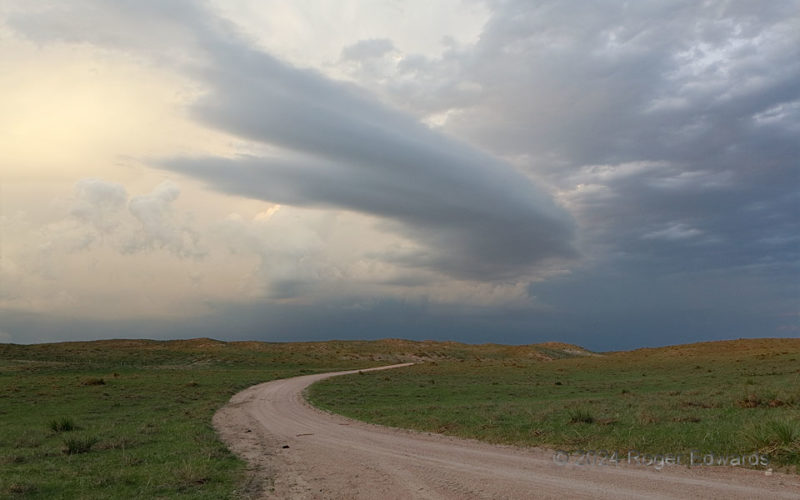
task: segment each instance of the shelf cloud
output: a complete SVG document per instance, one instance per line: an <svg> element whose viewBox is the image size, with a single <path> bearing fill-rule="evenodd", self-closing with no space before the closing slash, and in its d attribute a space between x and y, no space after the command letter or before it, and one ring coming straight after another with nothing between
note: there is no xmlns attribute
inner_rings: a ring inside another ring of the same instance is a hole
<svg viewBox="0 0 800 500"><path fill-rule="evenodd" d="M219 63L203 76L210 91L192 108L199 119L229 133L282 148L283 155L228 158L176 158L163 163L164 168L202 179L214 189L289 205L310 206L345 209L385 218L399 231L420 244L419 251L404 260L410 265L430 266L457 277L484 280L501 279L523 274L544 258L574 256L571 216L554 202L551 196L523 174L503 161L431 129L408 116L388 108L355 87L332 81L315 72L296 69L265 54L239 49L235 58L222 56L232 50L219 51Z"/></svg>

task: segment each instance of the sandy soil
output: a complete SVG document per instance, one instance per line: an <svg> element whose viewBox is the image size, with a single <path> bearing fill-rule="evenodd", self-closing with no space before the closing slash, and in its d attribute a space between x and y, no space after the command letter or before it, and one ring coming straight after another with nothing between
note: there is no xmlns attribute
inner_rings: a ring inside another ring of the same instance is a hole
<svg viewBox="0 0 800 500"><path fill-rule="evenodd" d="M315 382L329 377L355 372L348 371L305 376L269 382L251 387L233 396L228 404L214 415L214 424L224 442L249 464L249 481L244 494L260 498L303 499L375 499L566 498L741 498L800 499L800 476L782 474L728 467L698 467L672 466L656 470L652 467L623 465L613 466L560 465L555 463L553 450L510 447L361 423L311 407L303 397L304 388ZM389 369L408 365L394 365L377 369Z"/></svg>

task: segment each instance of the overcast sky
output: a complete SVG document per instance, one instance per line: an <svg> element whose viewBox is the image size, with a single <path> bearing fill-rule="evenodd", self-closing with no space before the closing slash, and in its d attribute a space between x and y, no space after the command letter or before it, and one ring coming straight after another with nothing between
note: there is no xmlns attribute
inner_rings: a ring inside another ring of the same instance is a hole
<svg viewBox="0 0 800 500"><path fill-rule="evenodd" d="M119 337L248 339L278 341L397 337L520 344L556 340L607 350L743 337L800 337L800 1L533 2L526 0L359 1L155 0L32 2L11 0L0 5L0 342L22 343Z"/></svg>

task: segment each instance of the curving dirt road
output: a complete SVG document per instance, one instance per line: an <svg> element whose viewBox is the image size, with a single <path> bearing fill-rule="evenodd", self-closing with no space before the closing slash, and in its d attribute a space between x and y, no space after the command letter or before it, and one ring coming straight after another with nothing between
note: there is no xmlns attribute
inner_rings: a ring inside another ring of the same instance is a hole
<svg viewBox="0 0 800 500"><path fill-rule="evenodd" d="M659 470L643 466L593 466L557 465L552 451L501 446L362 423L313 408L303 399L303 390L312 383L329 377L357 372L353 370L277 380L251 387L233 396L228 404L214 415L214 424L224 442L250 465L250 481L244 494L257 497L289 499L392 499L547 498L741 498L800 499L800 476L777 474L735 468L671 466ZM375 368L379 370L408 366L404 364Z"/></svg>

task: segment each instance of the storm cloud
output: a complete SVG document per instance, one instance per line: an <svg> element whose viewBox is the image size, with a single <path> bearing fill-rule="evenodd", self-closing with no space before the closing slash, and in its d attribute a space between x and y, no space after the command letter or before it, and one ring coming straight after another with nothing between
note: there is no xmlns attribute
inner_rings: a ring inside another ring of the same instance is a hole
<svg viewBox="0 0 800 500"><path fill-rule="evenodd" d="M200 180L212 191L323 213L366 215L346 237L357 255L360 235L388 239L352 259L370 270L357 286L352 269L330 257L330 241L314 236L310 248L283 248L276 242L303 222L264 219L256 224L234 218L221 233L257 258L266 296L247 304L215 303L215 317L202 319L208 325L240 324L240 337L254 337L265 323L289 338L317 338L323 328L336 337L357 324L355 336L412 330L421 337L518 342L559 338L602 349L736 336L797 335L800 330L800 217L800 2L574 2L482 1L487 16L479 37L470 41L445 37L438 48L421 54L376 28L357 40L341 40L330 61L300 67L244 30L245 20L224 17L212 2L120 2L113 5L85 0L63 7L18 8L5 19L9 27L40 43L87 43L169 68L196 85L196 95L184 108L191 121L227 136L236 151L190 154L186 150L141 160L149 166L179 177ZM199 247L204 235L186 232L177 238L167 209L175 198L169 185L129 201L124 187L92 181L80 184L72 216L103 237L125 205L147 236L145 247L182 255L182 249ZM430 289L446 280L454 287L509 285L530 302L511 313L496 302L483 308L472 303L442 312L426 302ZM269 298L312 300L315 316L301 305L269 302ZM385 284L405 284L402 293L389 295ZM375 305L360 299L375 292Z"/></svg>
<svg viewBox="0 0 800 500"><path fill-rule="evenodd" d="M190 54L175 58L205 89L202 97L191 107L195 119L235 136L281 149L275 156L250 156L238 158L178 158L157 162L164 168L204 180L212 189L289 205L346 209L386 219L384 226L417 242L420 248L406 254L386 256L398 264L432 269L460 279L491 280L513 279L527 274L539 263L548 258L570 259L577 255L573 246L574 224L570 215L529 177L501 159L426 126L409 114L390 108L357 86L332 80L315 71L293 67L264 52L251 48L232 26L187 1L180 9L181 15L168 39L182 38ZM131 33L113 34L102 31L95 35L102 43L117 45L162 58L167 56ZM343 50L345 59L381 56L393 48L389 39L365 40ZM154 17L158 30L177 7L131 4L122 7L144 22ZM65 37L80 39L81 33L63 27ZM106 11L87 2L89 13ZM24 17L19 23L31 30ZM59 36L38 32L40 37ZM103 18L119 18L104 13Z"/></svg>
<svg viewBox="0 0 800 500"><path fill-rule="evenodd" d="M294 68L268 55L216 39L207 45L218 62L201 74L210 91L194 106L194 114L206 123L236 135L284 149L284 155L272 157L178 159L164 163L166 168L203 179L213 188L283 204L347 209L381 217L395 223L399 231L422 244L419 252L404 257L406 263L434 268L456 277L484 280L511 278L529 271L531 266L548 257L573 257L571 217L529 178L501 160L433 130L409 116L386 107L356 87L335 82L315 72Z"/></svg>

